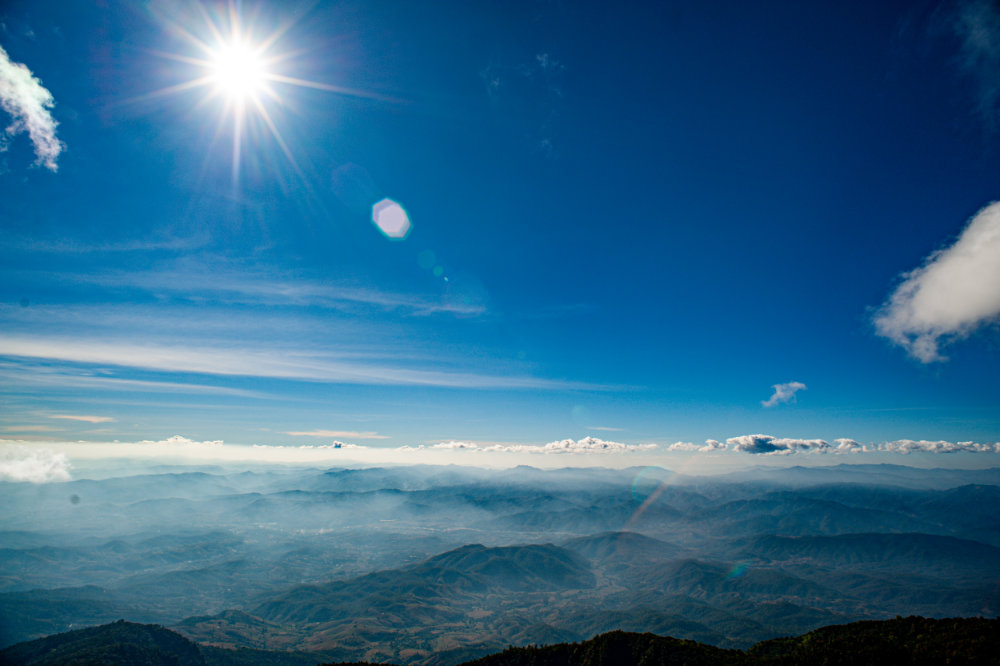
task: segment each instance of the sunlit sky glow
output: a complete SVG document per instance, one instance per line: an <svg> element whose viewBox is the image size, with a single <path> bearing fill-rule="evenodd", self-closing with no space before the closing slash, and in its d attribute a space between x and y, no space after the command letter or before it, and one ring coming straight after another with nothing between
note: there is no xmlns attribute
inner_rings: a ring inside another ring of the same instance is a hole
<svg viewBox="0 0 1000 666"><path fill-rule="evenodd" d="M1000 10L992 2L645 3L619 8L600 3L212 2L80 2L12 0L0 12L0 411L1 468L56 478L77 460L149 455L333 464L339 461L647 465L716 469L751 464L826 464L850 460L989 467L1000 461L1000 143Z"/></svg>

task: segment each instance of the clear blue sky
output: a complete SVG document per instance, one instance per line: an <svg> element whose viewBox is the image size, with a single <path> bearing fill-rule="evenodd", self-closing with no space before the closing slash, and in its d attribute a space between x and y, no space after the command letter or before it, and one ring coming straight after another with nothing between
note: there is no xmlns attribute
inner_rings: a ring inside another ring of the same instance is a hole
<svg viewBox="0 0 1000 666"><path fill-rule="evenodd" d="M211 4L172 2L8 0L0 11L6 137L0 171L0 436L21 440L160 440L172 435L238 444L321 444L335 439L375 448L453 441L536 444L589 436L631 445L720 440L750 434L874 443L901 440L1000 441L999 211L983 209L1000 196L1000 9L991 2L457 2L341 2ZM249 46L264 50L265 87L238 102L212 63L229 38L234 15ZM372 222L372 206L387 197L405 209L411 226L404 239L388 238ZM240 130L232 109L241 102L246 109Z"/></svg>

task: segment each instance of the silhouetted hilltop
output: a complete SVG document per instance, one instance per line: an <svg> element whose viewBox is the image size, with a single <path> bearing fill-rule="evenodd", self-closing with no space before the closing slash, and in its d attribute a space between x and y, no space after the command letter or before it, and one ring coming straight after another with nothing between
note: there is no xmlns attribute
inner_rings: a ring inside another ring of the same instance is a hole
<svg viewBox="0 0 1000 666"><path fill-rule="evenodd" d="M197 645L177 634L157 625L148 625L119 621L106 625L73 631L15 645L0 652L0 663L13 665L52 666L71 664L82 666L96 665L119 666L206 666L206 662Z"/></svg>
<svg viewBox="0 0 1000 666"><path fill-rule="evenodd" d="M14 645L0 652L0 665L7 666L313 666L330 656L322 654L257 650L244 648L232 650L197 644L174 632L157 625L131 623L121 620L114 623L72 631Z"/></svg>
<svg viewBox="0 0 1000 666"><path fill-rule="evenodd" d="M563 643L542 647L510 648L502 652L466 662L460 666L738 666L803 666L849 664L853 666L907 666L1000 664L1000 619L967 618L929 619L916 616L882 621L869 621L824 627L801 636L764 641L745 651L718 648L699 642L655 635L612 631L578 643ZM245 649L234 650L200 645L160 626L121 622L64 633L15 645L0 652L0 665L22 666L312 666L330 658L322 653L286 652ZM362 662L329 662L324 666L360 666Z"/></svg>
<svg viewBox="0 0 1000 666"><path fill-rule="evenodd" d="M588 641L540 647L513 648L461 665L466 666L663 666L671 665L766 666L814 666L847 664L854 666L926 666L941 664L1000 664L1000 619L966 618L938 619L908 617L882 621L868 621L821 628L798 637L775 639L758 643L746 651L726 650L696 642L648 634L638 634L616 631L600 635Z"/></svg>
<svg viewBox="0 0 1000 666"><path fill-rule="evenodd" d="M836 626L827 626L797 637L768 640L757 644L746 652L756 663L793 666L847 664L863 666L962 664L1000 664L1000 619L970 618L931 619L912 616L884 621L865 621Z"/></svg>
<svg viewBox="0 0 1000 666"><path fill-rule="evenodd" d="M751 663L744 653L734 650L727 650L688 640L683 640L646 633L641 634L613 631L583 642L540 647L510 648L500 653L469 662L461 666L650 666L659 665L718 666L738 665Z"/></svg>

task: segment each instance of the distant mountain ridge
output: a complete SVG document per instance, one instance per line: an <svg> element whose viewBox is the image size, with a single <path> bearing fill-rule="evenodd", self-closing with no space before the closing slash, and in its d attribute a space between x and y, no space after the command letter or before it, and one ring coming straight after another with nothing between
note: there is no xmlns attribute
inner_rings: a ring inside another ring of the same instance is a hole
<svg viewBox="0 0 1000 666"><path fill-rule="evenodd" d="M770 637L801 634L820 626L912 614L930 617L993 615L1000 610L1000 521L994 508L1000 499L1000 469L963 472L880 465L839 465L821 468L757 469L727 477L684 477L659 468L539 470L525 467L508 470L426 466L353 469L275 469L230 473L222 469L34 485L0 482L0 552L0 646L123 618L170 627L192 640L224 648L326 650L335 661L374 660L418 666L449 666L512 646L577 641L611 630L657 633L740 650Z"/></svg>
<svg viewBox="0 0 1000 666"><path fill-rule="evenodd" d="M859 622L821 628L800 636L763 641L744 651L723 649L695 641L655 635L612 631L582 642L515 648L459 664L463 666L654 666L680 664L690 666L811 666L815 664L850 664L854 666L907 666L996 664L1000 653L1000 619L969 618L931 619L913 616L891 620ZM264 666L313 666L326 657L321 653L231 650L199 645L161 626L120 622L59 634L12 646L0 652L0 664L7 666ZM328 662L321 666L360 666L360 662Z"/></svg>

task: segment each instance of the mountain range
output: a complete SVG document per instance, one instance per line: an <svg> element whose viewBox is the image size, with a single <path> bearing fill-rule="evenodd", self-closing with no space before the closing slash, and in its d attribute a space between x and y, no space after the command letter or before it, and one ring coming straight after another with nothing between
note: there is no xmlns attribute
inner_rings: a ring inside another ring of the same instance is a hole
<svg viewBox="0 0 1000 666"><path fill-rule="evenodd" d="M502 470L426 466L330 470L269 468L249 472L212 468L44 484L0 482L0 545L0 646L123 619L167 626L191 640L218 648L321 652L331 660L453 665L516 646L580 641L610 631L651 632L733 649L834 624L917 614L929 617L996 616L1000 607L1000 524L993 509L1000 494L1000 469L967 474L896 466L840 465L829 468L751 469L740 475L684 477L659 468L626 469Z"/></svg>

